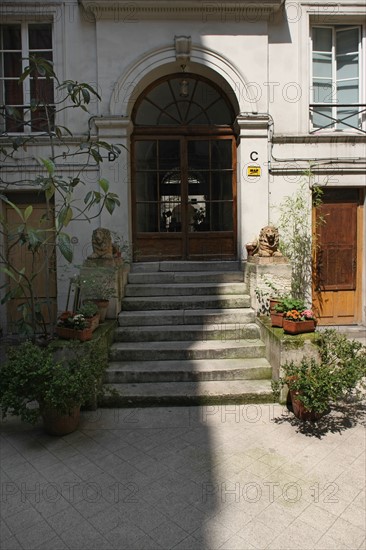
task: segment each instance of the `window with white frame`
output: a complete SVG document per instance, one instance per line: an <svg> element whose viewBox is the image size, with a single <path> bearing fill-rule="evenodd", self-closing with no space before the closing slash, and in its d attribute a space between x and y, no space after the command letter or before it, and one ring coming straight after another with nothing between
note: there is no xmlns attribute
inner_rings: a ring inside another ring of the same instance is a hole
<svg viewBox="0 0 366 550"><path fill-rule="evenodd" d="M361 80L360 76L361 66L360 61L361 39L361 30L359 26L342 26L329 27L312 27L312 97L310 108L313 129L352 131L362 129L361 113L366 107L361 105L360 86Z"/></svg>
<svg viewBox="0 0 366 550"><path fill-rule="evenodd" d="M52 25L48 23L17 23L12 24L0 25L0 84L1 132L20 133L43 132L53 117L53 109L46 111L45 104L52 105L54 101L54 83L51 79L40 73L19 83L19 78L26 66L29 66L29 57L36 56L52 62L53 58L52 39Z"/></svg>

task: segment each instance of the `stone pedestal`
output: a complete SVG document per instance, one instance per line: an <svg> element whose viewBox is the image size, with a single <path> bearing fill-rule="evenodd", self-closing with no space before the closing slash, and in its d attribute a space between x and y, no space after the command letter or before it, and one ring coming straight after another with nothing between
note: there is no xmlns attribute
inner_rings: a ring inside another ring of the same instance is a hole
<svg viewBox="0 0 366 550"><path fill-rule="evenodd" d="M269 298L279 294L291 293L291 279L292 269L288 260L283 257L264 257L254 256L248 258L244 268L244 279L247 285L251 300L251 305L257 313L262 315L269 313Z"/></svg>

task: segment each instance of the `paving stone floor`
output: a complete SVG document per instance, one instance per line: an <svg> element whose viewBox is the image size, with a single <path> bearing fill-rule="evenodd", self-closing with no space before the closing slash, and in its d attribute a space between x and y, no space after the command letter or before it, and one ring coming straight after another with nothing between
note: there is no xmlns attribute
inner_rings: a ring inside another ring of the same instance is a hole
<svg viewBox="0 0 366 550"><path fill-rule="evenodd" d="M365 487L366 477L365 454L365 410L361 407L349 407L335 411L311 428L298 422L288 410L278 405L258 405L128 409L99 409L93 412L83 412L79 431L61 438L44 435L41 426L30 427L13 418L1 423L1 549L94 550L113 549L123 550L162 549L208 550L219 549L365 549Z"/></svg>

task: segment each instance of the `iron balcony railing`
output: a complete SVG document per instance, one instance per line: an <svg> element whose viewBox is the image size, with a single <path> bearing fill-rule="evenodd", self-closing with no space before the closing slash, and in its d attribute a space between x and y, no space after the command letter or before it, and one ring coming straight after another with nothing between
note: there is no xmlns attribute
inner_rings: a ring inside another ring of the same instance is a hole
<svg viewBox="0 0 366 550"><path fill-rule="evenodd" d="M312 103L309 105L310 113L312 114L316 113L316 109L323 108L354 108L353 112L349 113L342 118L340 117L336 118L326 113L318 113L322 116L330 120L329 124L317 128L313 128L310 133L314 133L331 127L335 124L342 124L348 127L361 133L366 134L366 130L364 130L358 126L346 122L349 118L353 117L357 114L359 116L359 120L361 120L361 117L364 113L366 116L366 104L356 103L349 104L341 103Z"/></svg>

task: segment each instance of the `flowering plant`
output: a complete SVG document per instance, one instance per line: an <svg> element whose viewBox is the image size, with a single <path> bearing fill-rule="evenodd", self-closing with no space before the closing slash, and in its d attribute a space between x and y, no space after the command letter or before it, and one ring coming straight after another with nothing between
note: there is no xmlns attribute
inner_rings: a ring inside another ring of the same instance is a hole
<svg viewBox="0 0 366 550"><path fill-rule="evenodd" d="M301 311L294 309L285 313L284 319L294 321L296 322L308 320L315 320L315 317L312 311L313 310L308 309Z"/></svg>
<svg viewBox="0 0 366 550"><path fill-rule="evenodd" d="M315 316L312 310L311 309L307 309L302 312L302 316L303 316L305 320L315 320Z"/></svg>
<svg viewBox="0 0 366 550"><path fill-rule="evenodd" d="M62 326L75 329L76 330L82 330L88 327L90 325L89 324L84 315L80 314L71 314L71 315L65 318L58 321L58 326Z"/></svg>

